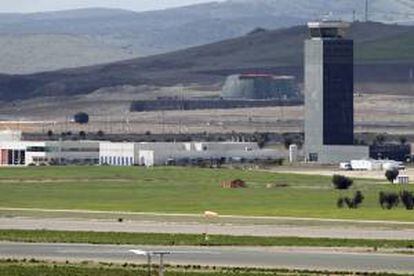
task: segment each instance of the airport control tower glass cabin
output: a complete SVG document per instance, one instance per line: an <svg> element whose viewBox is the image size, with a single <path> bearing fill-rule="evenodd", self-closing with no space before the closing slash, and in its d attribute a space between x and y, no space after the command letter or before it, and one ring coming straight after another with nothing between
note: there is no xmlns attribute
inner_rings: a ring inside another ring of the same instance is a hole
<svg viewBox="0 0 414 276"><path fill-rule="evenodd" d="M354 128L353 85L354 81L353 72L353 41L345 38L346 29L349 28L349 23L336 21L309 22L310 38L305 41L305 150L307 161L328 163L346 158L342 152L359 150L351 147L354 143Z"/></svg>

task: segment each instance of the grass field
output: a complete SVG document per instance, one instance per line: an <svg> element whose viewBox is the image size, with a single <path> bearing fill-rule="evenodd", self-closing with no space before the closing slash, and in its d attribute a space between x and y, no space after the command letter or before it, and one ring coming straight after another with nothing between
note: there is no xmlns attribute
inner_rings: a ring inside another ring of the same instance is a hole
<svg viewBox="0 0 414 276"><path fill-rule="evenodd" d="M32 168L0 168L0 207L97 210L108 211L157 212L174 213L191 213L200 214L206 210L212 210L226 215L273 216L290 216L323 218L414 221L414 213L400 207L393 210L382 210L378 203L378 191L398 190L400 187L376 180L356 180L351 190L341 193L331 188L331 177L272 173L255 171L222 169L218 170L168 167L147 169L136 167L34 167ZM366 199L361 208L357 210L341 209L336 208L336 201L340 194L353 194L357 189L363 192ZM240 178L247 182L248 189L221 189L219 183L224 180L230 180ZM286 187L270 188L265 187L270 183Z"/></svg>
<svg viewBox="0 0 414 276"><path fill-rule="evenodd" d="M307 238L289 237L262 237L242 236L210 235L207 243L203 237L205 236L192 234L173 234L139 233L89 232L52 231L38 230L34 231L16 230L0 230L0 241L46 243L75 243L98 244L120 244L143 245L203 246L293 246L316 247L354 247L377 248L403 248L410 249L414 248L414 241L406 240L378 240L356 239Z"/></svg>
<svg viewBox="0 0 414 276"><path fill-rule="evenodd" d="M98 264L85 262L81 263L50 263L33 260L0 260L0 275L15 276L31 276L35 275L50 276L130 276L144 276L148 275L146 266L140 266L126 263L121 265L109 263L100 263ZM273 275L283 276L316 275L363 275L367 276L376 275L388 276L401 274L383 273L379 274L375 273L357 273L341 272L307 271L279 269L271 269L233 268L207 267L193 266L166 266L165 276L212 276L227 275L250 276ZM157 267L155 265L152 270L152 275L158 275Z"/></svg>

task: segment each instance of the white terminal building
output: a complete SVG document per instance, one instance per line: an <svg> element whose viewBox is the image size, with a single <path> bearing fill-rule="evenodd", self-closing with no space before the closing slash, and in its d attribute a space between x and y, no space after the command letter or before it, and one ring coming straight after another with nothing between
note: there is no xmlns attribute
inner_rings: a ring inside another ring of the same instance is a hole
<svg viewBox="0 0 414 276"><path fill-rule="evenodd" d="M275 160L281 157L277 151L268 149L260 149L257 143L243 142L191 142L169 143L158 142L150 143L112 142L104 141L22 141L21 134L14 132L0 132L0 166L55 165L53 164L88 164L120 166L125 166L140 165L145 166L191 164L196 164L203 161L238 162L260 160Z"/></svg>

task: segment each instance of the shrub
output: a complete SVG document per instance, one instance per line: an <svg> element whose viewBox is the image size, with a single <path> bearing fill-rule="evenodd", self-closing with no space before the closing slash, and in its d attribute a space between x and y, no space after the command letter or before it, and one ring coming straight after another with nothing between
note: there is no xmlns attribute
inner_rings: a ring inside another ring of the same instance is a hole
<svg viewBox="0 0 414 276"><path fill-rule="evenodd" d="M79 133L79 137L82 139L85 139L86 137L86 133L84 131L80 131Z"/></svg>
<svg viewBox="0 0 414 276"><path fill-rule="evenodd" d="M339 198L337 202L337 206L338 208L342 208L346 205L348 208L353 209L357 209L362 203L364 199L364 197L361 191L357 191L354 195L354 198L344 197Z"/></svg>
<svg viewBox="0 0 414 276"><path fill-rule="evenodd" d="M398 177L399 173L400 172L396 169L391 169L393 170L388 170L385 172L385 176L387 180L391 183L393 183L396 178Z"/></svg>
<svg viewBox="0 0 414 276"><path fill-rule="evenodd" d="M361 191L357 191L354 196L353 202L354 208L358 208L360 204L364 201L365 197L363 195Z"/></svg>
<svg viewBox="0 0 414 276"><path fill-rule="evenodd" d="M334 175L332 179L332 182L335 188L335 189L344 190L348 189L353 184L353 180L347 177L340 175Z"/></svg>
<svg viewBox="0 0 414 276"><path fill-rule="evenodd" d="M344 198L342 197L340 197L337 201L337 207L340 208L344 208L345 202Z"/></svg>
<svg viewBox="0 0 414 276"><path fill-rule="evenodd" d="M379 197L379 202L382 208L390 210L391 209L398 206L399 202L399 195L396 193L392 193L380 192Z"/></svg>
<svg viewBox="0 0 414 276"><path fill-rule="evenodd" d="M414 196L412 192L404 191L400 193L400 197L401 201L406 209L409 210L413 210L414 208Z"/></svg>

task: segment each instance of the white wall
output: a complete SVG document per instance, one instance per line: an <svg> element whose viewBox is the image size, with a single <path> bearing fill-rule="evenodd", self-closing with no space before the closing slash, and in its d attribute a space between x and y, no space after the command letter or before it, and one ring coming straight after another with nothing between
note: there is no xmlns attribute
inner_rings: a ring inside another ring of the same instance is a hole
<svg viewBox="0 0 414 276"><path fill-rule="evenodd" d="M100 142L99 147L99 162L101 165L104 164L119 166L130 166L138 163L135 147L135 143L120 143L104 142Z"/></svg>

